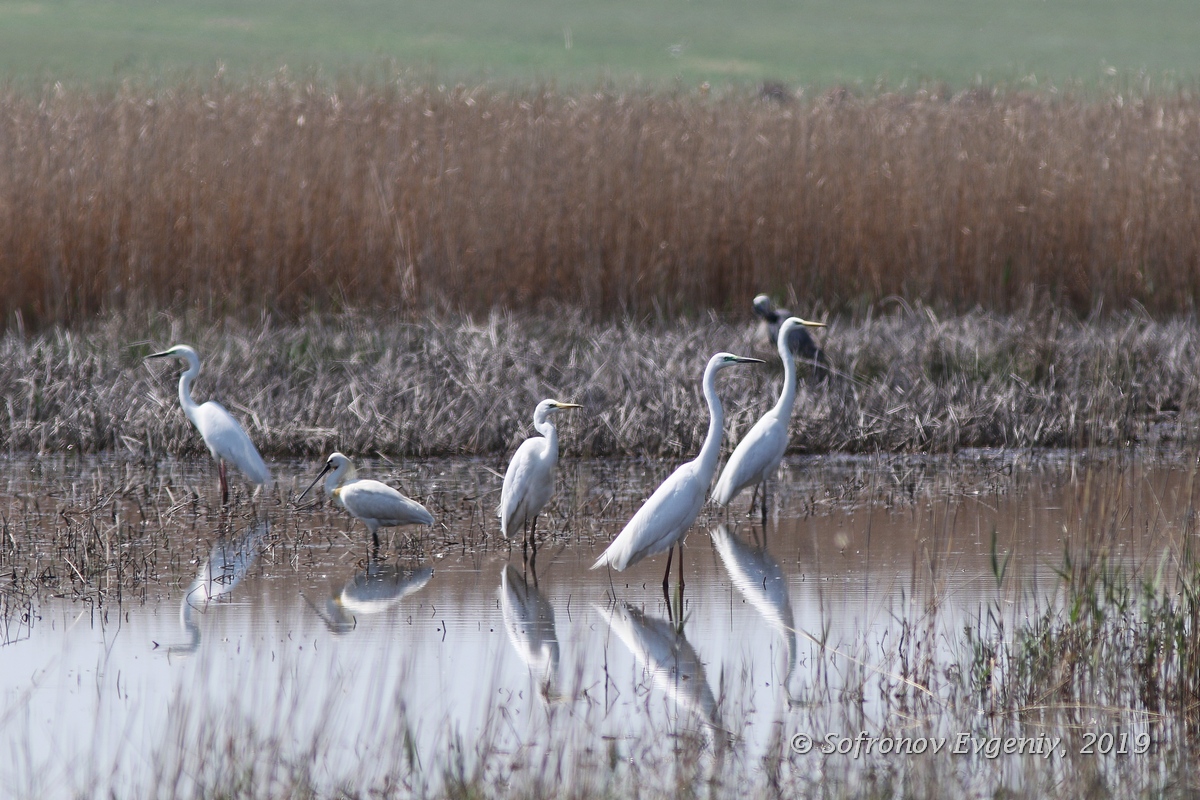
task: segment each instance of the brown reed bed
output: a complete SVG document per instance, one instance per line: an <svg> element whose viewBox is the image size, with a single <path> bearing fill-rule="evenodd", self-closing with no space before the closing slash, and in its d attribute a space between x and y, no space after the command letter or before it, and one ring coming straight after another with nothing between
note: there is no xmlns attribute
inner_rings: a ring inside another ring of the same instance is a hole
<svg viewBox="0 0 1200 800"><path fill-rule="evenodd" d="M242 87L217 81L160 88L129 86L110 93L50 88L40 94L0 89L0 309L7 326L73 323L102 313L198 310L210 317L346 308L528 310L554 303L585 309L593 318L735 309L760 290L789 296L802 305L857 310L892 294L938 308L1012 310L1034 294L1079 312L1141 305L1155 314L1192 310L1200 285L1200 99L1190 90L1079 96L984 89L859 95L842 90L765 100L755 94L615 91L564 93L545 86L524 91L405 83L318 85L281 77Z"/></svg>
<svg viewBox="0 0 1200 800"><path fill-rule="evenodd" d="M564 455L682 457L697 451L708 424L699 378L708 355L721 350L761 355L769 364L723 374L719 388L726 410L728 447L776 400L782 371L755 325L711 318L652 325L587 321L583 314L564 312L550 318L493 314L481 321L427 317L415 322L369 316L310 317L302 324L206 324L156 314L138 323L117 320L0 339L0 447L11 452L115 452L146 459L206 452L175 397L179 367L144 361L144 355L180 341L196 345L205 364L194 389L197 399L219 399L238 417L267 456L319 457L337 448L349 454L400 456L485 455L495 459L496 469L526 435L535 402L546 396L584 403L587 409L560 421ZM834 321L821 338L835 372L827 382L806 381L792 423L792 452L952 451L964 447L1120 447L1135 443L1173 446L1196 444L1200 412L1200 325L1190 317L1160 323L1134 314L1086 322L1052 311L1026 311L1006 317L980 311L942 318L927 309L895 305L887 316Z"/></svg>

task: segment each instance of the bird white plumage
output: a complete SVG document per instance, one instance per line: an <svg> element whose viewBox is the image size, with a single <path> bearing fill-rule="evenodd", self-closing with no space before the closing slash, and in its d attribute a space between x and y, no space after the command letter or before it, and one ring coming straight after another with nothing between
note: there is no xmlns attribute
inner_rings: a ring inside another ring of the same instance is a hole
<svg viewBox="0 0 1200 800"><path fill-rule="evenodd" d="M742 363L764 363L759 359L748 358L719 352L709 360L704 373L703 388L710 415L709 430L697 458L678 467L655 491L593 565L593 569L607 565L621 571L647 557L668 551L683 538L699 513L716 470L723 429L723 409L715 388L715 376L723 368Z"/></svg>
<svg viewBox="0 0 1200 800"><path fill-rule="evenodd" d="M405 496L395 489L379 481L358 478L356 469L346 455L336 452L329 456L323 469L298 499L302 499L320 479L328 474L324 488L342 508L368 527L375 545L379 544L377 528L416 524L433 526L434 518L421 504Z"/></svg>
<svg viewBox="0 0 1200 800"><path fill-rule="evenodd" d="M541 435L527 439L518 447L505 472L498 513L502 533L507 540L510 532L523 529L529 524L536 526L536 518L554 494L556 465L558 457L558 436L551 414L563 409L582 408L578 404L564 403L551 399L545 399L538 403L534 413L534 427Z"/></svg>
<svg viewBox="0 0 1200 800"><path fill-rule="evenodd" d="M788 429L796 395L796 369L793 355L789 348L791 332L800 327L823 327L823 323L811 322L791 316L780 326L777 337L777 348L784 367L784 381L780 396L776 404L761 417L739 443L725 465L711 496L719 506L727 506L745 487L764 482L774 474L787 448L789 437Z"/></svg>
<svg viewBox="0 0 1200 800"><path fill-rule="evenodd" d="M261 456L240 424L224 407L215 401L196 404L191 395L191 386L200 371L201 363L195 350L188 345L176 345L168 350L150 355L146 358L174 357L184 359L190 367L180 376L179 397L184 413L198 431L213 457L218 461L223 500L227 499L227 485L225 475L225 462L232 463L253 483L269 487L272 481L270 472Z"/></svg>

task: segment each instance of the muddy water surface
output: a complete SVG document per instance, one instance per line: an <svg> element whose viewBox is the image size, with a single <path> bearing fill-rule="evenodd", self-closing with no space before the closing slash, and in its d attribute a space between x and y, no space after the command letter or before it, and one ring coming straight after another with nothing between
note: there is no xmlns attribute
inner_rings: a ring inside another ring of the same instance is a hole
<svg viewBox="0 0 1200 800"><path fill-rule="evenodd" d="M360 469L422 500L439 522L433 531L391 528L374 554L364 527L321 499L297 507L293 501L315 473L314 464L276 464L280 484L259 498L238 491L229 510L218 508L215 470L209 461L132 464L106 460L13 458L0 461L0 512L3 516L0 655L0 796L204 792L231 778L205 768L215 751L256 778L299 769L321 794L346 786L436 790L458 771L542 768L552 781L593 762L603 769L631 763L636 779L669 787L683 741L703 755L735 740L741 769L758 781L764 757L810 769L787 745L821 707L834 733L897 728L892 692L926 692L906 658L932 659L945 670L962 661L960 632L987 613L1025 614L1056 596L1064 555L1103 498L1119 498L1129 510L1097 535L1115 562L1140 570L1180 543L1191 472L1176 462L1114 456L1039 456L972 453L938 459L795 459L780 473L765 530L744 494L729 512L708 508L687 538L681 615L662 595L663 556L618 573L588 568L671 466L636 462L576 462L562 465L558 500L538 524L543 538L532 568L499 534L494 515L500 483L495 464L473 461L360 464ZM953 723L926 720L927 732L953 734ZM925 653L913 653L914 631L930 632Z"/></svg>

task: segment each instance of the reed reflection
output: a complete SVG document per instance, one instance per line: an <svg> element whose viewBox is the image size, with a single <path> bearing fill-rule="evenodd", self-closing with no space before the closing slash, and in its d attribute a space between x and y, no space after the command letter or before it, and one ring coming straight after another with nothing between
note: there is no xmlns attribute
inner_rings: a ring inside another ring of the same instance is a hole
<svg viewBox="0 0 1200 800"><path fill-rule="evenodd" d="M184 595L180 607L180 623L189 637L188 643L171 647L168 652L186 654L194 652L201 644L201 633L195 613L205 613L210 603L230 594L257 560L270 529L267 521L263 519L236 536L221 535L213 546L209 556Z"/></svg>
<svg viewBox="0 0 1200 800"><path fill-rule="evenodd" d="M610 628L629 650L642 668L649 673L654 683L674 703L690 714L698 715L705 724L714 730L722 728L716 699L709 686L704 667L695 651L683 634L670 621L645 614L623 602L618 602L610 609L594 606Z"/></svg>
<svg viewBox="0 0 1200 800"><path fill-rule="evenodd" d="M504 626L513 648L538 681L543 698L551 699L559 667L560 650L556 632L553 606L534 584L530 583L510 564L506 564L501 573L500 599Z"/></svg>
<svg viewBox="0 0 1200 800"><path fill-rule="evenodd" d="M358 617L379 614L395 606L406 597L415 593L427 585L433 576L433 568L426 566L411 568L381 562L371 558L365 568L359 570L343 585L334 591L326 600L323 608L313 607L332 633L341 635L356 629Z"/></svg>
<svg viewBox="0 0 1200 800"><path fill-rule="evenodd" d="M764 547L753 547L729 531L724 523L711 530L712 541L734 587L783 639L786 655L786 669L782 682L785 693L789 693L788 686L796 665L797 651L797 636L788 591L786 577L777 562Z"/></svg>

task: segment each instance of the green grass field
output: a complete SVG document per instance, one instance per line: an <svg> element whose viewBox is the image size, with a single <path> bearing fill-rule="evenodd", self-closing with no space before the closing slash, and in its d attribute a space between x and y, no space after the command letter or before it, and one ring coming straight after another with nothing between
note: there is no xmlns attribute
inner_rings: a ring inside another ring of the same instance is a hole
<svg viewBox="0 0 1200 800"><path fill-rule="evenodd" d="M808 85L878 81L893 88L931 78L962 86L974 81L1012 83L1036 74L1039 83L1077 81L1093 86L1146 73L1155 83L1190 82L1200 73L1200 16L1193 0L821 0L609 0L589 3L565 0L193 0L80 0L19 2L0 0L0 76L19 82L58 80L96 84L132 77L169 80L182 74L207 75L222 63L232 75L266 75L285 65L294 71L375 73L390 62L447 80L548 81L577 86L608 79L664 86L673 82L751 83L769 79Z"/></svg>

